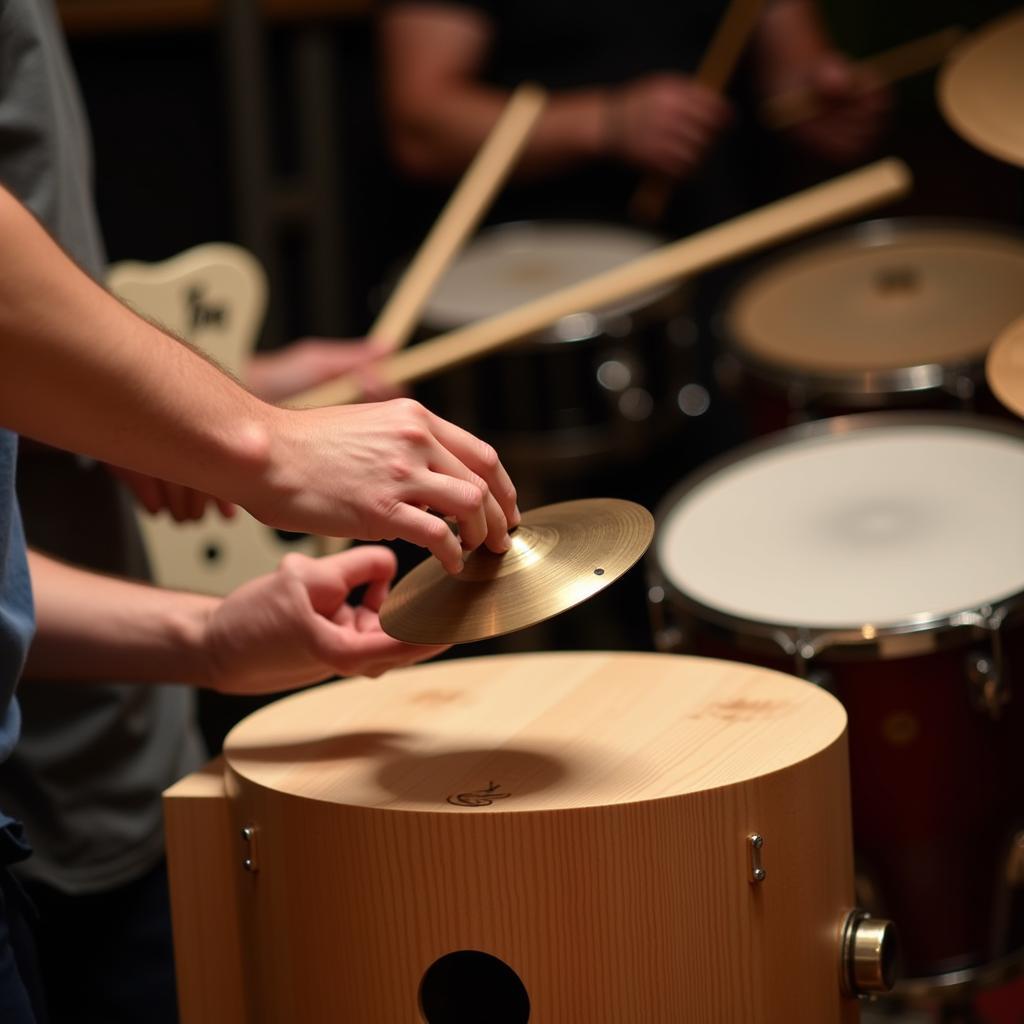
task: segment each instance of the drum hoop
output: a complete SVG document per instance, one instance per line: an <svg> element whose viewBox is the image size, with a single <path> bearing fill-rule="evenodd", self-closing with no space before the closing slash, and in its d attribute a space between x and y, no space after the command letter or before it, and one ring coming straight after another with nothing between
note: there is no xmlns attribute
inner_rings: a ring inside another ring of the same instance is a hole
<svg viewBox="0 0 1024 1024"><path fill-rule="evenodd" d="M568 339L559 336L554 326L524 336L509 351L535 346L540 347L553 346L570 347L586 343L606 335L615 336L608 329L623 317L640 318L640 324L632 328L628 334L644 328L646 324L664 321L681 312L690 296L689 280L684 278L656 289L655 294L650 301L626 312L596 312L589 310L580 311L594 317L594 328L583 337ZM486 225L467 243L467 247L482 236L493 236L512 232L536 225L572 227L599 226L628 230L640 235L647 235L658 245L666 244L672 239L658 232L639 229L632 225L610 220L590 220L583 218L522 218L515 220ZM464 326L469 322L450 324L432 324L425 309L422 322L429 328L446 331ZM393 282L398 280L398 273L392 275Z"/></svg>
<svg viewBox="0 0 1024 1024"><path fill-rule="evenodd" d="M902 394L950 388L958 378L968 377L976 383L983 382L984 356L952 363L927 363L876 371L837 371L833 372L802 370L762 359L748 351L737 336L728 329L728 314L742 291L781 260L807 253L845 239L863 241L865 248L879 247L899 238L902 232L911 228L924 231L971 230L1024 244L1024 232L1005 225L972 218L910 217L876 218L824 233L788 246L780 253L758 259L723 295L714 314L715 335L721 339L725 354L750 374L781 390L805 391L814 398L854 395L871 396L888 393Z"/></svg>
<svg viewBox="0 0 1024 1024"><path fill-rule="evenodd" d="M941 426L960 427L1024 439L1024 425L971 413L902 411L865 413L838 417L793 426L732 449L684 478L662 498L655 509L655 539L647 558L649 577L677 602L702 621L708 622L735 640L755 640L807 662L827 650L845 649L848 655L882 660L918 654L957 642L954 635L962 630L987 631L991 622L1015 619L1024 611L1024 589L994 597L989 603L936 617L927 612L883 627L843 624L810 627L802 624L754 619L725 612L696 599L672 582L658 560L658 539L672 513L707 480L723 470L765 452L810 439L893 426Z"/></svg>

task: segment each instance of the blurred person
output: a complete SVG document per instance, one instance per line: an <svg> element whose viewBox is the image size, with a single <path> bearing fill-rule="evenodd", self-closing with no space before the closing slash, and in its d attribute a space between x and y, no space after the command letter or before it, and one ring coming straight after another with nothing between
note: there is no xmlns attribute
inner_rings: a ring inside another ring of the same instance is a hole
<svg viewBox="0 0 1024 1024"><path fill-rule="evenodd" d="M699 180L736 115L736 103L699 82L693 75L727 5L716 0L674 5L655 0L623 5L606 0L582 6L569 0L525 0L515 4L492 0L392 0L380 23L384 96L392 150L406 175L422 181L451 182L465 167L495 121L512 88L523 81L536 81L550 90L552 97L525 149L517 172L523 187L505 204L504 217L585 217L621 220L641 176L659 174L690 188L694 200L669 223L676 231L736 212L716 205L706 212L699 209L720 182ZM751 40L749 63L754 94L762 98L800 88L812 91L823 113L790 129L787 135L805 151L838 164L866 158L881 134L887 97L868 72L850 62L830 41L812 0L768 0ZM736 177L735 151L716 162L728 179Z"/></svg>

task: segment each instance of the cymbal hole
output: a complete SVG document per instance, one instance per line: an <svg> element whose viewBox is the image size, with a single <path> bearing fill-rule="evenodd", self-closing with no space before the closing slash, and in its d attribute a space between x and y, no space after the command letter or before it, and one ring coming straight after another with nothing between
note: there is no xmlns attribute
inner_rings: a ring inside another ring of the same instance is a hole
<svg viewBox="0 0 1024 1024"><path fill-rule="evenodd" d="M594 573L594 574L598 576L602 576L605 572L604 568L595 568Z"/></svg>

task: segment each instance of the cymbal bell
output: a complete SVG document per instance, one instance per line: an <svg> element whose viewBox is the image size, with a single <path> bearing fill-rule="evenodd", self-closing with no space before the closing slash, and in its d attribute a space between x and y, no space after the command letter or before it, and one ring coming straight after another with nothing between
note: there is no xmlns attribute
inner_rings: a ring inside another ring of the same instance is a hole
<svg viewBox="0 0 1024 1024"><path fill-rule="evenodd" d="M937 88L939 106L950 126L968 142L992 156L1024 168L1024 118L1020 115L1024 107L1024 11L1018 10L983 27L955 48L938 77Z"/></svg>
<svg viewBox="0 0 1024 1024"><path fill-rule="evenodd" d="M623 575L646 551L655 533L653 516L640 505L617 499L584 499L540 507L523 513L521 525L512 532L512 548L501 556L482 547L466 556L463 572L451 577L433 557L418 565L397 584L381 608L381 627L394 638L416 644L454 644L486 639L517 631L552 617L587 600Z"/></svg>
<svg viewBox="0 0 1024 1024"><path fill-rule="evenodd" d="M991 347L986 360L986 376L992 391L1003 405L1020 416L1024 417L1024 318L1020 318L1006 328Z"/></svg>

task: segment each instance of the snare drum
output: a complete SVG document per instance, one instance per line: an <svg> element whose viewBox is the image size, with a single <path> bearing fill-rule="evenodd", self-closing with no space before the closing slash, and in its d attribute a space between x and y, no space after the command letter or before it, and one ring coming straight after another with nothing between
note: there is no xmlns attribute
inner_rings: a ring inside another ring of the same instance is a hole
<svg viewBox="0 0 1024 1024"><path fill-rule="evenodd" d="M548 330L522 340L513 349L425 384L418 392L425 403L498 446L505 461L539 471L583 469L611 458L635 454L680 422L707 409L707 392L696 383L696 333L680 288L669 285L604 309L581 312L565 317ZM624 226L583 222L520 222L485 229L461 253L432 296L424 312L424 325L430 336L503 312L645 255L663 243L657 236Z"/></svg>
<svg viewBox="0 0 1024 1024"><path fill-rule="evenodd" d="M905 220L873 221L798 247L753 271L731 293L717 319L725 350L718 369L724 387L743 401L756 434L822 416L902 407L976 409L985 392L982 359L1001 329L1024 312L1024 239L1004 229L966 221Z"/></svg>
<svg viewBox="0 0 1024 1024"><path fill-rule="evenodd" d="M1024 882L1024 774L1020 762L1024 733L1024 630L1024 431L1010 423L959 414L902 413L848 417L797 427L743 449L682 484L660 507L649 594L659 649L721 654L792 671L823 684L840 698L849 713L855 842L866 890L899 928L908 972L935 990L1014 951L1022 942L1013 929L1014 889Z"/></svg>

